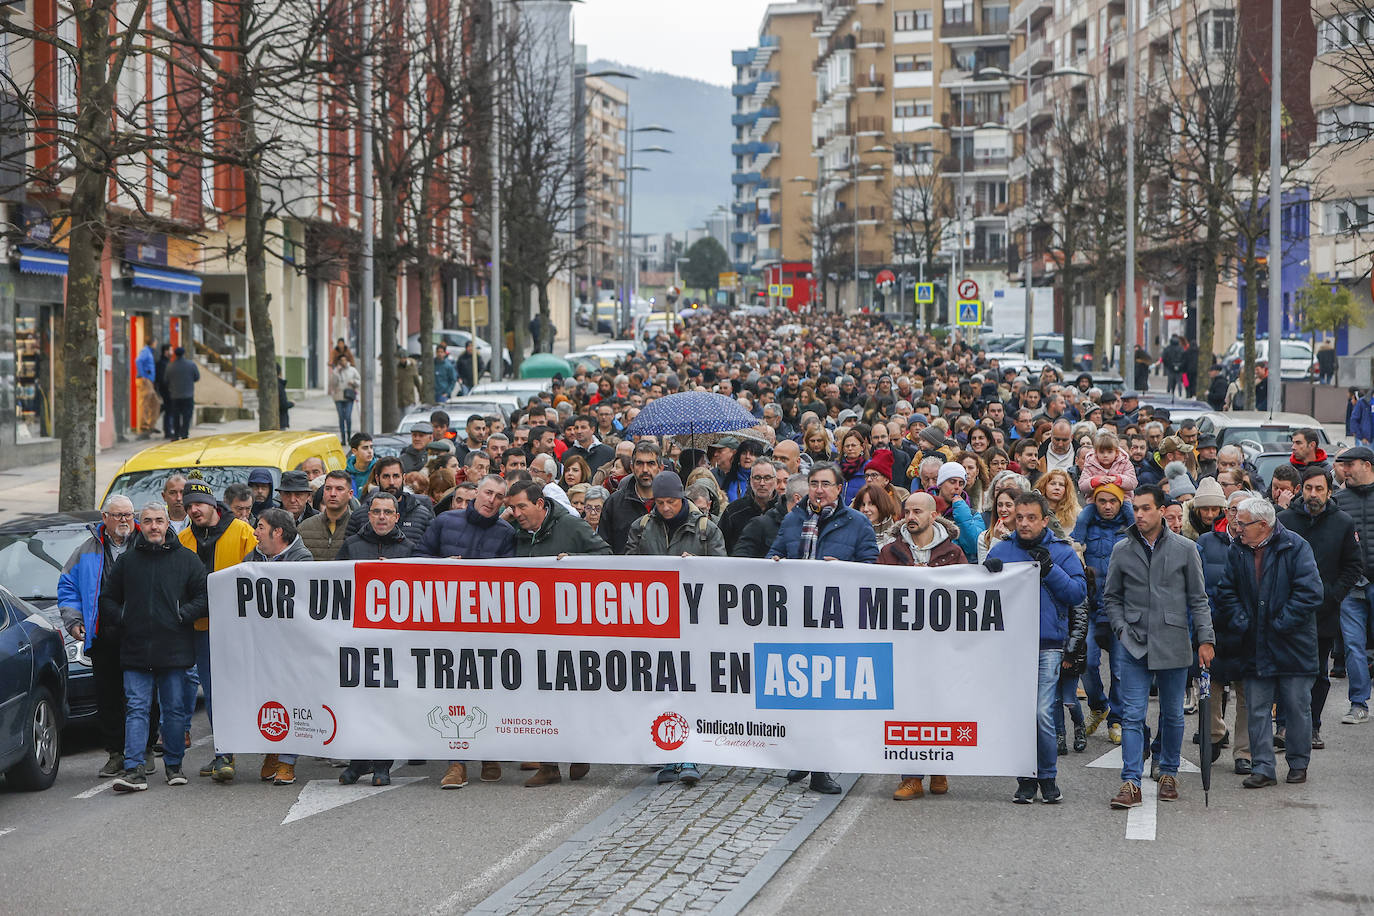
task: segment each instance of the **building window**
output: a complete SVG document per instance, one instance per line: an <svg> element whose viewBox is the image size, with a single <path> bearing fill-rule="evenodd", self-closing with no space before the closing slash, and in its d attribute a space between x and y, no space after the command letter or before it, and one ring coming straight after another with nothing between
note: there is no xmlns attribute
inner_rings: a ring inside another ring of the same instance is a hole
<svg viewBox="0 0 1374 916"><path fill-rule="evenodd" d="M898 118L931 117L933 109L932 102L924 101L906 100L896 102L894 116Z"/></svg>
<svg viewBox="0 0 1374 916"><path fill-rule="evenodd" d="M77 77L75 56L59 51L57 55L56 86L56 98L58 111L75 114L77 106ZM69 11L59 7L57 14L60 18L58 33L60 40L74 47L77 43L77 33L74 15Z"/></svg>
<svg viewBox="0 0 1374 916"><path fill-rule="evenodd" d="M1319 46L1318 53L1322 54L1368 43L1374 36L1374 14L1364 16L1335 16L1321 21L1318 31Z"/></svg>
<svg viewBox="0 0 1374 916"><path fill-rule="evenodd" d="M1205 14L1200 30L1204 46L1203 51L1210 53L1222 53L1229 52L1234 48L1235 32L1234 10L1213 10Z"/></svg>
<svg viewBox="0 0 1374 916"><path fill-rule="evenodd" d="M916 67L916 59L914 55L899 55L894 58L894 71L898 73L911 72L915 71Z"/></svg>
<svg viewBox="0 0 1374 916"><path fill-rule="evenodd" d="M923 142L916 145L913 155L915 164L928 165L934 163L935 153L934 146L930 143Z"/></svg>
<svg viewBox="0 0 1374 916"><path fill-rule="evenodd" d="M915 65L914 69L918 72L931 72L933 69L933 59L931 54L919 54L915 56Z"/></svg>
<svg viewBox="0 0 1374 916"><path fill-rule="evenodd" d="M1318 125L1318 141L1325 143L1338 143L1362 140L1368 138L1374 128L1374 106L1351 104L1320 110L1317 115Z"/></svg>
<svg viewBox="0 0 1374 916"><path fill-rule="evenodd" d="M944 0L944 16L943 21L945 25L973 24L973 4L964 0Z"/></svg>
<svg viewBox="0 0 1374 916"><path fill-rule="evenodd" d="M913 10L909 11L899 11L894 14L894 30L898 32L919 31L926 31L932 29L932 13L928 10Z"/></svg>

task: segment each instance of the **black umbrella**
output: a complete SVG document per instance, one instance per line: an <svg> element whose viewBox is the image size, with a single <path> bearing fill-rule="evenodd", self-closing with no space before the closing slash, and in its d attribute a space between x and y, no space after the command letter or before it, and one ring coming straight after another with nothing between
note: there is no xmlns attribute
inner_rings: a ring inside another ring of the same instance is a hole
<svg viewBox="0 0 1374 916"><path fill-rule="evenodd" d="M1205 807L1209 807L1209 796L1213 758L1210 730L1210 708L1211 700L1210 683L1210 671L1202 667L1198 681L1199 702L1198 707L1198 726L1200 738L1200 765Z"/></svg>

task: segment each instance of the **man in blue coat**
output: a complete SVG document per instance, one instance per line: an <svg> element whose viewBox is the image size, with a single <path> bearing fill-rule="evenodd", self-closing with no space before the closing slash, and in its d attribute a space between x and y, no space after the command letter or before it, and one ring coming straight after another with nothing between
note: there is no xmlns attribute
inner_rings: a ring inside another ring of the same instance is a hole
<svg viewBox="0 0 1374 916"><path fill-rule="evenodd" d="M842 505L839 500L843 486L840 469L831 461L814 464L808 475L808 496L784 518L768 555L771 559L841 560L875 564L878 554L876 536L870 522L863 513ZM786 775L789 783L798 781L809 774L811 790L825 794L838 794L843 790L827 772L792 770Z"/></svg>
<svg viewBox="0 0 1374 916"><path fill-rule="evenodd" d="M1090 710L1085 733L1092 735L1105 719L1108 723L1108 736L1115 745L1122 742L1122 704L1120 692L1120 662L1117 656L1117 642L1094 594L1087 646L1087 664L1082 680ZM1094 569L1099 593L1106 582L1112 550L1135 522L1133 510L1122 489L1116 484L1106 483L1094 489L1092 501L1080 512L1070 538L1084 547L1084 563ZM1111 662L1109 690L1104 693L1100 670L1100 652L1105 649Z"/></svg>
<svg viewBox="0 0 1374 916"><path fill-rule="evenodd" d="M1305 783L1311 751L1311 689L1318 671L1317 614L1324 602L1324 589L1314 556L1308 543L1277 521L1274 506L1261 497L1241 501L1236 514L1237 537L1232 544L1215 600L1219 633L1235 651L1245 683L1253 772L1241 782L1246 789L1277 785L1271 710L1276 701L1287 715L1285 753L1289 768L1287 783Z"/></svg>
<svg viewBox="0 0 1374 916"><path fill-rule="evenodd" d="M69 559L58 581L58 605L64 626L73 638L80 640L91 665L96 694L98 727L109 759L96 775L100 778L115 778L124 771L125 699L118 627L112 625L103 631L100 627L99 610L100 591L110 567L131 545L137 531L132 501L124 496L110 496L102 508L102 522L89 528L91 535Z"/></svg>
<svg viewBox="0 0 1374 916"><path fill-rule="evenodd" d="M1033 490L1017 497L1014 510L1015 537L1004 539L993 546L985 563L992 572L999 571L1004 563L1028 561L1038 563L1040 575L1039 618L1040 626L1037 707L1037 774L1035 778L1021 777L1012 801L1018 804L1031 804L1039 791L1044 802L1051 805L1061 800L1063 794L1057 787L1057 737L1053 709L1060 700L1059 684L1070 634L1070 616L1074 608L1084 602L1087 592L1084 568L1071 544L1055 535L1048 527L1051 511L1043 495Z"/></svg>

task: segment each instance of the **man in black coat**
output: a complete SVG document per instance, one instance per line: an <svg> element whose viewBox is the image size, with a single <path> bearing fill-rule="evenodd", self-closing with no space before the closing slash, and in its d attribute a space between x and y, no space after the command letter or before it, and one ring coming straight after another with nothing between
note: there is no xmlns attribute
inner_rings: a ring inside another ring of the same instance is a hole
<svg viewBox="0 0 1374 916"><path fill-rule="evenodd" d="M149 716L155 689L161 704L161 733L166 737L164 762L167 785L178 786L187 783L180 767L186 750L180 739L187 727L187 670L196 662L193 623L208 614L205 568L195 553L169 535L170 525L165 506L150 503L140 513L140 530L132 549L120 556L106 578L100 597L101 630L120 633L120 655L126 704L124 771L114 782L115 792L130 792L147 790L144 760L151 725Z"/></svg>
<svg viewBox="0 0 1374 916"><path fill-rule="evenodd" d="M648 511L647 505L652 501L652 483L654 478L662 469L661 450L653 443L646 440L635 443L631 461L632 477L625 479L605 503L598 527L598 533L611 547L616 555L625 555L630 526Z"/></svg>
<svg viewBox="0 0 1374 916"><path fill-rule="evenodd" d="M728 504L721 516L719 523L728 555L734 556L734 548L748 523L766 512L776 504L777 466L769 459L759 459L749 468L749 484L747 493Z"/></svg>
<svg viewBox="0 0 1374 916"><path fill-rule="evenodd" d="M177 347L174 352L176 359L169 364L166 370L166 383L171 406L172 417L171 438L175 440L188 438L194 411L195 384L200 380L199 371L193 360L186 356L185 347Z"/></svg>
<svg viewBox="0 0 1374 916"><path fill-rule="evenodd" d="M361 506L351 514L346 531L351 535L359 533L371 519L368 510L370 500L383 492L391 494L399 509L398 529L413 549L418 549L428 527L434 516L432 504L427 496L421 496L405 491L402 464L398 457L386 457L378 460L374 469L375 479L379 489L360 496Z"/></svg>
<svg viewBox="0 0 1374 916"><path fill-rule="evenodd" d="M353 534L344 541L337 556L336 560L369 560L410 558L413 554L413 548L400 526L400 502L394 494L384 489L374 493L366 504L354 513L354 519L362 512L366 519Z"/></svg>
<svg viewBox="0 0 1374 916"><path fill-rule="evenodd" d="M785 492L777 496L768 510L750 521L745 525L730 555L735 557L754 558L765 558L786 515L807 496L809 484L805 475L799 474L789 479Z"/></svg>
<svg viewBox="0 0 1374 916"><path fill-rule="evenodd" d="M1353 519L1331 499L1332 485L1330 474L1324 467L1313 465L1302 471L1301 500L1295 499L1286 510L1278 514L1278 519L1284 526L1304 539L1312 549L1324 590L1324 600L1317 612L1318 672L1312 688L1312 710L1313 748L1325 747L1320 736L1321 716L1329 691L1328 661L1340 631L1340 610L1342 601L1364 574L1364 565ZM1279 727L1284 728L1284 711L1280 708Z"/></svg>

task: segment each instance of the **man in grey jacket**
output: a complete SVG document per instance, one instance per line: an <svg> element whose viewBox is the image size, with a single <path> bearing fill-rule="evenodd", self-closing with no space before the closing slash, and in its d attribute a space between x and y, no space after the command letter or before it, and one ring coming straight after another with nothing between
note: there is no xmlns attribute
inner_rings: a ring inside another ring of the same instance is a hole
<svg viewBox="0 0 1374 916"><path fill-rule="evenodd" d="M1159 800L1178 801L1177 779L1184 726L1184 691L1193 655L1189 629L1190 616L1199 643L1198 662L1205 669L1213 658L1214 633L1200 556L1192 543L1163 525L1163 508L1166 498L1157 485L1138 486L1133 497L1135 523L1112 551L1102 605L1120 645L1120 689L1123 708L1122 784L1110 807L1122 809L1140 806L1145 722L1152 677L1158 684L1161 742Z"/></svg>

